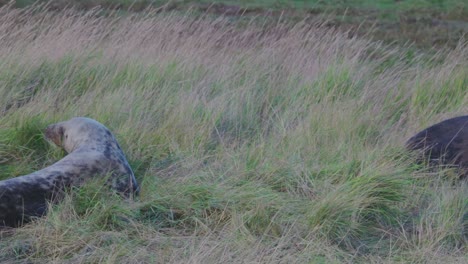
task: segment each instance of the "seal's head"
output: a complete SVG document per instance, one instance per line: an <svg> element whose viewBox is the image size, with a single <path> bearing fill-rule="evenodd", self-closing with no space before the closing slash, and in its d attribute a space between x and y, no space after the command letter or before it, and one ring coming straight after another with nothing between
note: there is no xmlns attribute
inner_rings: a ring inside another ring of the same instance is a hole
<svg viewBox="0 0 468 264"><path fill-rule="evenodd" d="M104 143L109 140L114 140L113 136L106 127L93 119L82 117L76 117L66 121L57 123L48 126L45 131L45 137L56 145L63 148L68 154L84 144L98 145Z"/></svg>

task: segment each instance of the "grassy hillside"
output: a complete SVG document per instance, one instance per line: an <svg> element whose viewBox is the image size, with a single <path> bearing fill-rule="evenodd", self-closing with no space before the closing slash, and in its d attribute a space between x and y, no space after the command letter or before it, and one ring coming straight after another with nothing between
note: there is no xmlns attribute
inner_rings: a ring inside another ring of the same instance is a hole
<svg viewBox="0 0 468 264"><path fill-rule="evenodd" d="M20 10L0 9L0 179L23 175L47 166L63 157L64 153L45 142L42 133L46 125L75 116L87 116L102 122L115 133L141 184L141 196L134 201L121 200L103 189L98 181L74 191L60 204L51 205L48 216L18 229L0 231L0 261L26 263L391 263L462 263L467 261L468 185L450 169L428 170L413 164L412 158L403 148L404 141L415 132L437 121L468 112L468 46L463 42L450 52L434 55L420 54L401 48L390 48L317 24L278 22L274 24L248 23L241 26L224 17L215 18L165 13L136 14L123 17L97 16L97 11L78 13L71 11L52 13L33 8Z"/></svg>

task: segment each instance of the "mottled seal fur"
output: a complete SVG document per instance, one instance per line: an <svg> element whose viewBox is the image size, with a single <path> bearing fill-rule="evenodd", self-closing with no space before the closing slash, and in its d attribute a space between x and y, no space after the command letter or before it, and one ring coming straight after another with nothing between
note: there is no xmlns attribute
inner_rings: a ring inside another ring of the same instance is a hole
<svg viewBox="0 0 468 264"><path fill-rule="evenodd" d="M409 139L406 143L406 147L411 150L420 152L419 158L428 161L432 164L441 165L452 165L459 168L461 178L466 178L468 175L468 116L460 116L443 121L421 131Z"/></svg>
<svg viewBox="0 0 468 264"><path fill-rule="evenodd" d="M69 120L48 126L45 131L45 137L66 151L68 155L54 164L41 170L27 175L0 181L0 226L17 226L33 217L41 216L46 213L47 202L61 196L66 188L73 186L80 186L88 179L98 176L108 176L107 184L114 190L126 197L131 196L138 193L138 186L132 170L127 161L124 154L112 133L102 124L90 118L77 117Z"/></svg>

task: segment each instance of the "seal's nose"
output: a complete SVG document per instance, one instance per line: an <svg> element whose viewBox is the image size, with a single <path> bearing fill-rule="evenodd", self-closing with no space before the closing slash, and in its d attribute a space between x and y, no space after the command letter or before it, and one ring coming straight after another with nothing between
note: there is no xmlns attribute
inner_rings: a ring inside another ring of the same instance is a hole
<svg viewBox="0 0 468 264"><path fill-rule="evenodd" d="M55 130L56 130L54 125L51 125L47 126L44 133L45 135L46 140L52 141L55 145L60 146L61 146L61 135L58 134Z"/></svg>
<svg viewBox="0 0 468 264"><path fill-rule="evenodd" d="M53 127L54 126L50 125L46 127L44 131L44 136L45 134L46 139L51 140Z"/></svg>

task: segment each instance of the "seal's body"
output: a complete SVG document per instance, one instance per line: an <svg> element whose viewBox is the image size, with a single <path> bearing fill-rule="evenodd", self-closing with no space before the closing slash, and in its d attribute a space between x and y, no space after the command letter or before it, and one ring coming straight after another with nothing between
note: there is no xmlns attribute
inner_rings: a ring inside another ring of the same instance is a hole
<svg viewBox="0 0 468 264"><path fill-rule="evenodd" d="M47 202L59 197L67 187L82 185L86 180L98 176L109 176L107 183L113 190L127 197L138 192L138 186L133 173L121 149L112 133L103 125L93 119L81 117L77 117L69 120L48 126L45 132L46 138L65 150L69 154L51 166L27 175L0 181L0 226L16 226L33 217L41 216L46 212Z"/></svg>
<svg viewBox="0 0 468 264"><path fill-rule="evenodd" d="M433 164L442 165L454 165L460 168L461 177L464 178L468 175L468 116L460 116L443 121L421 131L407 141L406 145L408 149L419 151L421 158L428 161Z"/></svg>

